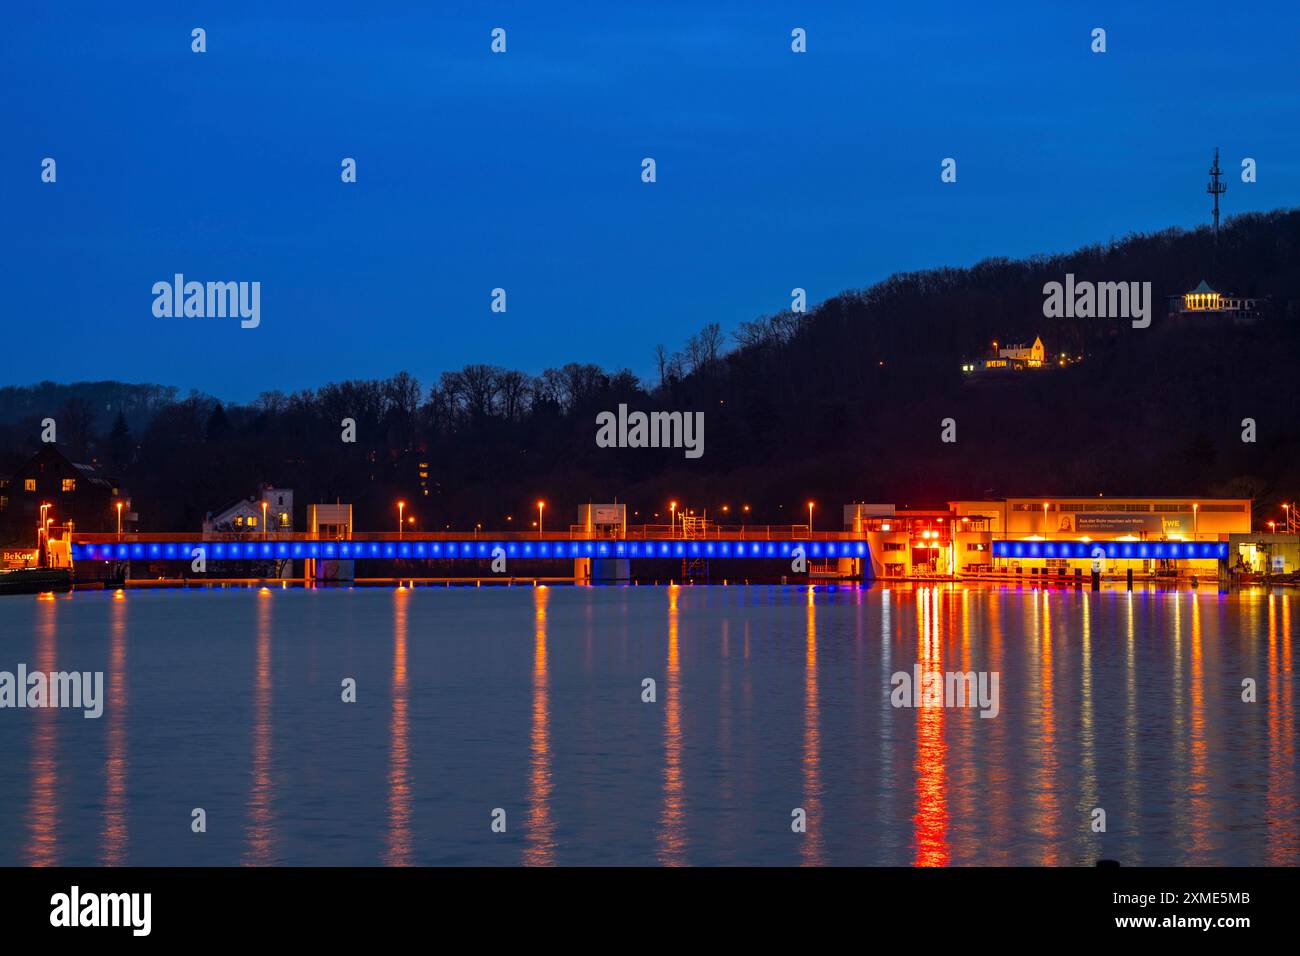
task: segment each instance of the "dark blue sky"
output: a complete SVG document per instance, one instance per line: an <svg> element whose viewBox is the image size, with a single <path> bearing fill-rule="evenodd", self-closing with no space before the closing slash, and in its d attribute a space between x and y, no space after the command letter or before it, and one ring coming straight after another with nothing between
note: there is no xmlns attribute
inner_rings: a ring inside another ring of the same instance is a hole
<svg viewBox="0 0 1300 956"><path fill-rule="evenodd" d="M198 388L231 399L407 370L424 380L472 361L536 371L575 360L652 374L655 343L676 348L705 322L738 323L788 306L790 288L804 286L812 303L899 271L1061 250L1127 233L1207 221L1206 171L1214 145L1222 146L1230 213L1300 204L1300 14L1291 3L1002 3L421 3L398 15L376 4L319 2L299 5L257 3L11 4L0 32L0 239L8 326L0 384L113 378ZM197 280L261 281L261 328L244 331L231 319L154 319L150 287L178 272ZM1259 183L1240 183L1241 157L1259 161ZM343 156L358 159L359 183L339 182ZM490 313L490 289L507 288L509 312ZM809 53L790 52L790 29L807 28ZM958 183L940 183L940 160L958 159ZM489 32L508 30L508 53L491 55ZM190 53L192 27L207 29L208 53ZM1090 53L1091 28L1106 28L1108 53ZM58 184L40 183L40 161L57 159ZM658 183L640 182L642 157L658 160Z"/></svg>

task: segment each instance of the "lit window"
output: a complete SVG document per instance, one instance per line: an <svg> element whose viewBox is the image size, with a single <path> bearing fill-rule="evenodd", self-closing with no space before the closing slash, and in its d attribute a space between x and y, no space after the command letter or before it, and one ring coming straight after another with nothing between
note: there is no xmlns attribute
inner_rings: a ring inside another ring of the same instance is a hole
<svg viewBox="0 0 1300 956"><path fill-rule="evenodd" d="M36 482L34 478L29 478L24 480L24 490L27 492L36 492Z"/></svg>
<svg viewBox="0 0 1300 956"><path fill-rule="evenodd" d="M6 510L8 505L8 497L4 496L0 496L0 511Z"/></svg>
<svg viewBox="0 0 1300 956"><path fill-rule="evenodd" d="M282 511L279 515L279 522L282 527L289 525L289 515Z"/></svg>
<svg viewBox="0 0 1300 956"><path fill-rule="evenodd" d="M244 519L243 516L235 516L233 523L235 527L243 527L244 523Z"/></svg>
<svg viewBox="0 0 1300 956"><path fill-rule="evenodd" d="M76 485L76 480L71 478L64 478L62 481L62 492L70 492L75 491Z"/></svg>
<svg viewBox="0 0 1300 956"><path fill-rule="evenodd" d="M248 527L253 528L257 528L257 520L256 516L249 516L246 520Z"/></svg>

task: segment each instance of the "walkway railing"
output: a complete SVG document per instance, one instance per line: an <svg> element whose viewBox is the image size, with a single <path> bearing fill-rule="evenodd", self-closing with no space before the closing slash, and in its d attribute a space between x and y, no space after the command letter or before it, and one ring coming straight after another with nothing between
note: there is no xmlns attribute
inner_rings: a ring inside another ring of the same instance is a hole
<svg viewBox="0 0 1300 956"><path fill-rule="evenodd" d="M450 531L354 531L344 540L336 535L302 531L284 532L161 532L139 531L116 533L74 532L74 542L87 544L147 542L168 543L204 542L299 542L353 540L395 542L488 540L497 541L567 541L612 540L642 541L650 540L734 541L865 541L866 533L809 530L807 525L779 525L712 526L684 538L679 526L675 535L669 525L636 525L627 527L625 534L593 532L573 528L561 531L504 531L477 529Z"/></svg>

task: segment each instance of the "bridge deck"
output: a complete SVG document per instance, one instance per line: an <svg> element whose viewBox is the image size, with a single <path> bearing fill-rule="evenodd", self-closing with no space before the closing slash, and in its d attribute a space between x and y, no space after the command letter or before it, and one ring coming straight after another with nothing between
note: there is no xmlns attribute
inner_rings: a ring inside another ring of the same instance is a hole
<svg viewBox="0 0 1300 956"><path fill-rule="evenodd" d="M356 534L349 540L318 539L311 536L249 537L189 535L124 535L121 541L114 535L74 535L73 560L190 560L200 547L207 560L288 559L492 559L499 550L508 558L529 559L620 558L729 558L768 559L791 558L799 547L807 558L867 557L868 547L864 536L767 540L704 538L573 539L566 537L459 537L412 535L389 535Z"/></svg>

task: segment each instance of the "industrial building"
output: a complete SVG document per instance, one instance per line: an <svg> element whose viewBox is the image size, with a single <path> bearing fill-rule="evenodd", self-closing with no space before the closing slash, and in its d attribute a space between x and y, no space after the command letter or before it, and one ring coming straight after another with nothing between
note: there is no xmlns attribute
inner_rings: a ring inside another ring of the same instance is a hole
<svg viewBox="0 0 1300 956"><path fill-rule="evenodd" d="M1143 576L1213 576L1251 545L1251 499L1136 497L1112 498L1096 496L949 501L946 509L926 510L899 509L888 504L856 504L844 506L845 531L867 532L872 568L863 575L878 578L1028 576L1088 574L1095 568L1105 574L1133 572Z"/></svg>

